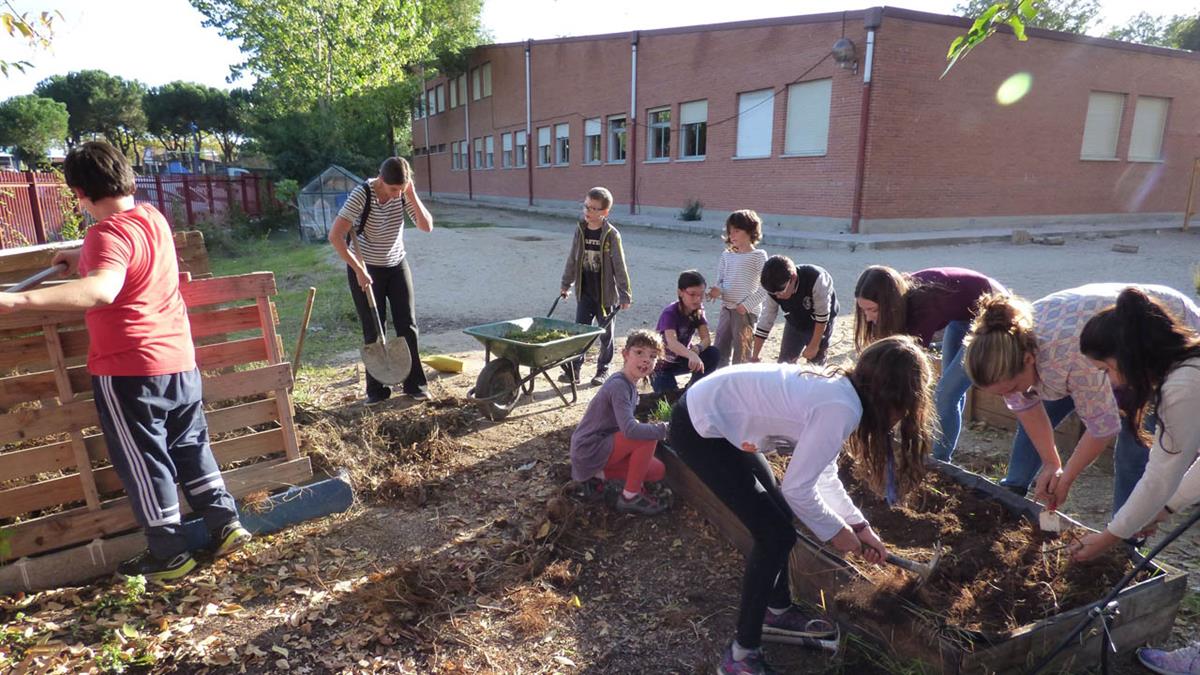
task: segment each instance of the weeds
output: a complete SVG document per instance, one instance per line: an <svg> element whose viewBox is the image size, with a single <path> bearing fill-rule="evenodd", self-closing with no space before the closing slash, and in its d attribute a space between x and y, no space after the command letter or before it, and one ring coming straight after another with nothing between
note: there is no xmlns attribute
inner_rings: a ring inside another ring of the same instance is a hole
<svg viewBox="0 0 1200 675"><path fill-rule="evenodd" d="M146 580L142 575L125 578L124 584L105 595L98 601L95 607L97 614L113 611L114 613L130 610L140 603L145 595L146 589Z"/></svg>
<svg viewBox="0 0 1200 675"><path fill-rule="evenodd" d="M678 218L683 221L698 221L702 219L703 205L698 199L691 199L686 201L684 207L678 214Z"/></svg>
<svg viewBox="0 0 1200 675"><path fill-rule="evenodd" d="M671 416L672 406L666 399L659 399L651 413L651 418L656 421L669 421Z"/></svg>

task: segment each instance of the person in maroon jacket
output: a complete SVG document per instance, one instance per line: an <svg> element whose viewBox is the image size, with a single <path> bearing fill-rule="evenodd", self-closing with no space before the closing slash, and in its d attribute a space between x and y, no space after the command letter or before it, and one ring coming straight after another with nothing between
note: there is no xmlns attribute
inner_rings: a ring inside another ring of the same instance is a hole
<svg viewBox="0 0 1200 675"><path fill-rule="evenodd" d="M929 268L905 275L888 266L870 266L860 275L855 288L855 346L860 352L873 342L895 334L910 335L929 348L935 333L943 331L941 346L942 372L935 394L935 405L940 421L940 433L933 447L933 457L949 462L958 442L967 392L972 384L964 371L962 346L979 298L992 293L1007 293L1007 289L994 279L973 270L953 267Z"/></svg>

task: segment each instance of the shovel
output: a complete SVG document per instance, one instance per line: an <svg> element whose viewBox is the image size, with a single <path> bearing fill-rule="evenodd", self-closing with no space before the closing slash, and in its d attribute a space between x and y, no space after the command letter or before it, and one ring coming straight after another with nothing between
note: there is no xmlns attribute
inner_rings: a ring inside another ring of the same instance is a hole
<svg viewBox="0 0 1200 675"><path fill-rule="evenodd" d="M64 262L60 262L10 286L4 292L21 292L29 289L39 284L47 279L60 274L67 270L67 264Z"/></svg>
<svg viewBox="0 0 1200 675"><path fill-rule="evenodd" d="M388 342L379 314L371 283L364 290L366 295L370 312L377 330L376 341L363 345L360 350L362 360L369 374L384 385L400 385L407 377L413 363L406 341L401 339ZM357 237L352 237L356 255L361 259Z"/></svg>

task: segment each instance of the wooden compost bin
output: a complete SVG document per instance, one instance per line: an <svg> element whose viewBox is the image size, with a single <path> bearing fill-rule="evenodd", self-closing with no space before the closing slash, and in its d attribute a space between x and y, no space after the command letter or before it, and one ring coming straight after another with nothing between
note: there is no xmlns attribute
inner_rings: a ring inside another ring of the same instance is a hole
<svg viewBox="0 0 1200 675"><path fill-rule="evenodd" d="M797 530L798 541L791 554L789 566L792 594L815 605L824 604L834 618L852 629L886 645L902 658L916 659L940 669L941 673L1020 673L1053 650L1096 603L1072 609L1003 634L988 635L928 623L928 612L912 612L908 619L879 625L835 601L836 592L853 582L870 580L852 564L822 547L804 530ZM1125 651L1168 635L1187 585L1187 574L1165 566L1157 566L1161 574L1126 588L1118 598L1120 611L1113 625L1112 636L1118 648ZM752 540L742 524L708 489L669 447L660 444L658 455L667 465L667 479L672 489L719 529L744 555L750 550ZM940 462L935 468L949 477L996 500L1027 518L1041 507L1015 495L980 476ZM1099 622L1054 663L1076 670L1099 662Z"/></svg>
<svg viewBox="0 0 1200 675"><path fill-rule="evenodd" d="M90 378L85 365L88 340L81 311L0 315L0 398L0 522L9 522L0 528L0 562L4 563L135 529L137 523L108 457L93 401ZM276 328L277 318L271 298L276 292L274 275L268 271L236 276L200 279L181 274L181 292L187 306L200 369L212 446L227 486L236 498L306 482L312 475L309 458L300 456L293 419L290 364L285 361ZM199 233L176 233L177 250L189 256L192 272L207 274L207 259ZM53 251L33 250L34 262L0 258L0 271L9 281L46 266ZM181 508L187 514L187 503L180 495Z"/></svg>

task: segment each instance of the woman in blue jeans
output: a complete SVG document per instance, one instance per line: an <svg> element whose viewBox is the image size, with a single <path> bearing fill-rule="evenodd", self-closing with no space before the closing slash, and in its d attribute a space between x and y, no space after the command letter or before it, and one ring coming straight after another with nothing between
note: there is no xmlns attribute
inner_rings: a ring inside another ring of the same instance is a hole
<svg viewBox="0 0 1200 675"><path fill-rule="evenodd" d="M904 274L885 266L870 266L860 276L855 287L855 344L859 352L875 341L896 334L911 335L924 347L929 347L936 332L943 331L941 346L942 372L935 393L935 407L940 420L940 432L933 445L933 456L940 461L950 461L959 438L967 391L972 385L962 366L962 345L979 298L989 294L1008 292L997 280L972 270L952 267L932 268Z"/></svg>

